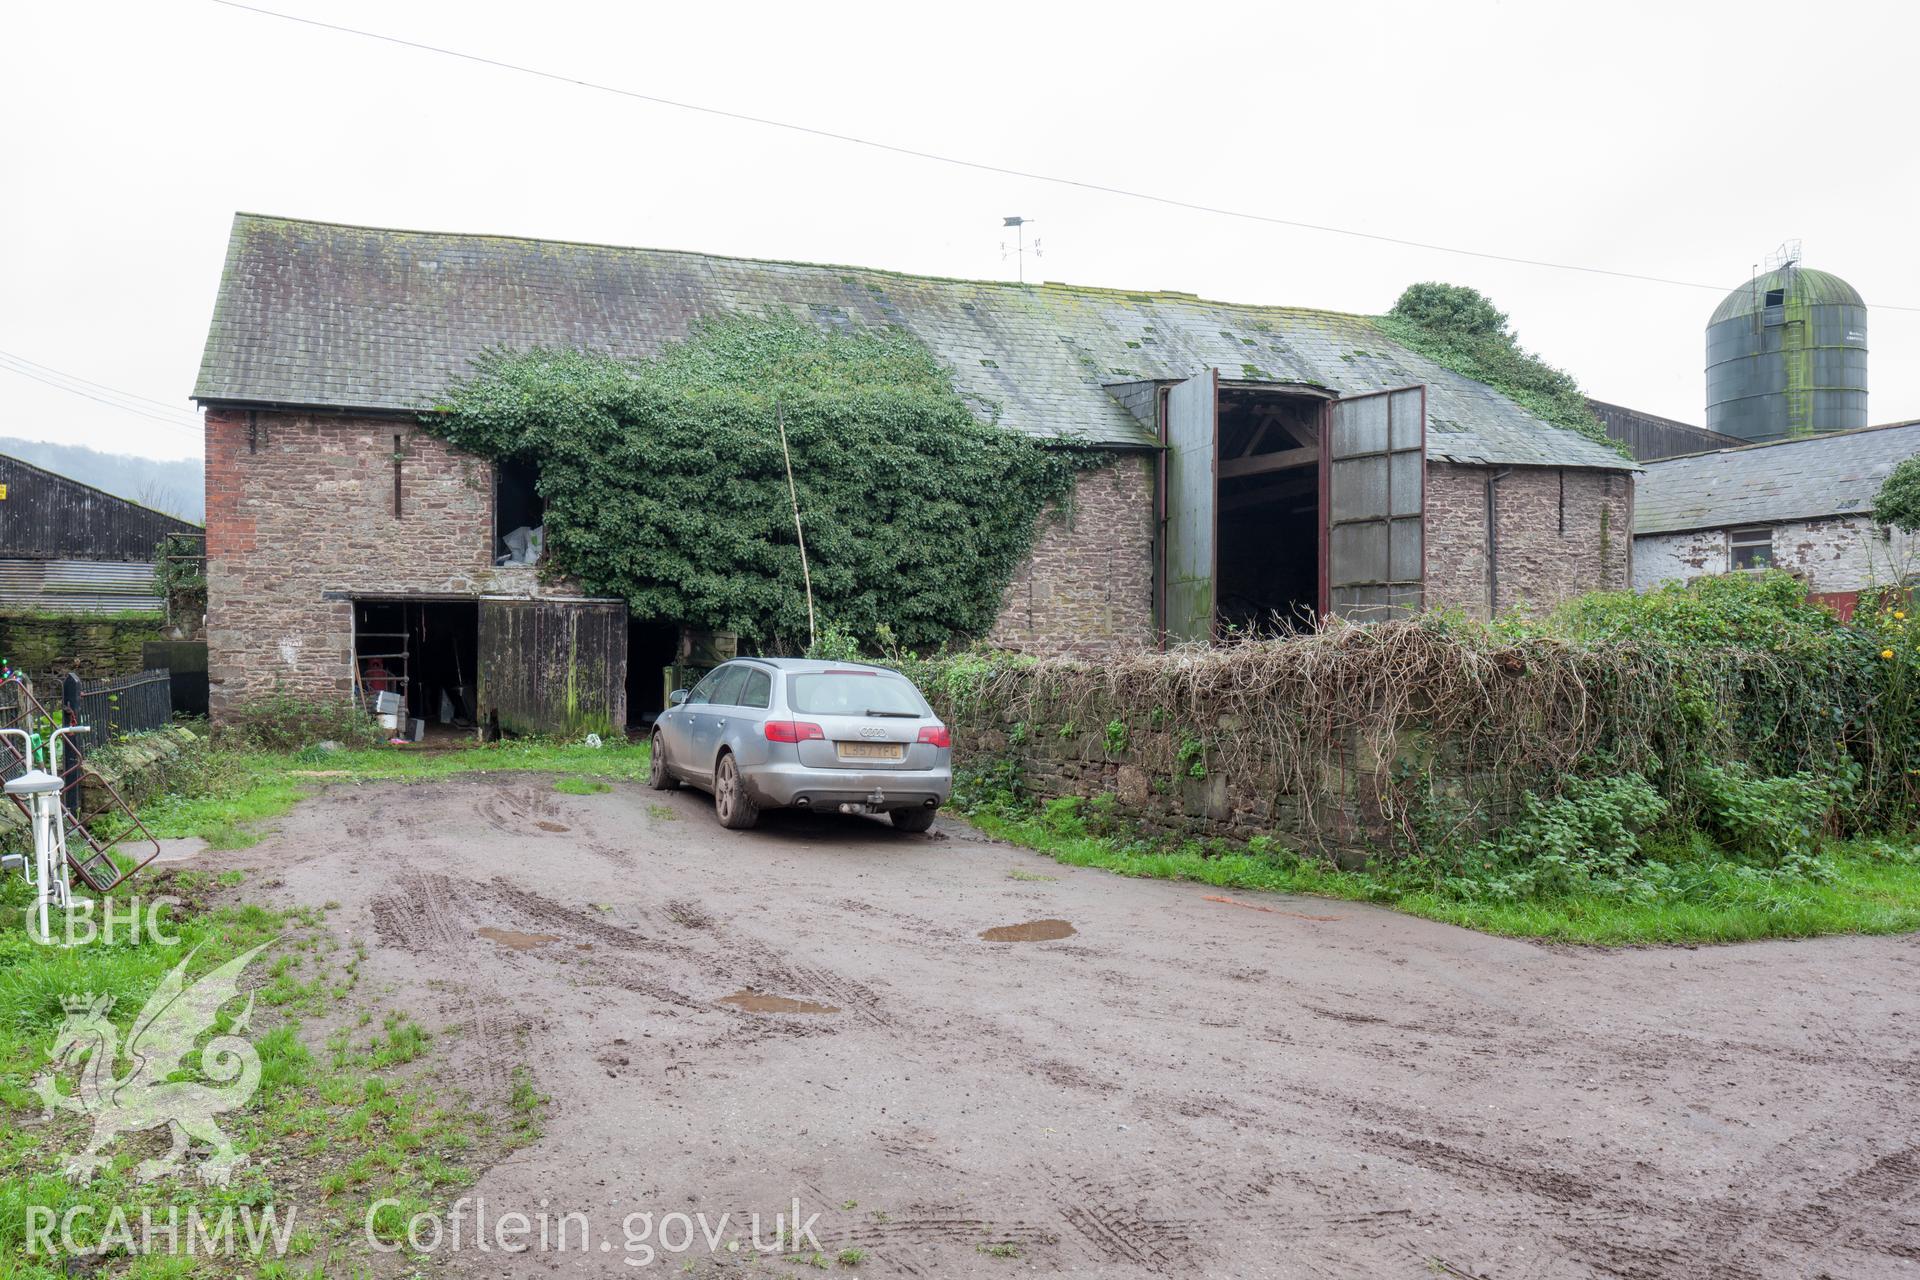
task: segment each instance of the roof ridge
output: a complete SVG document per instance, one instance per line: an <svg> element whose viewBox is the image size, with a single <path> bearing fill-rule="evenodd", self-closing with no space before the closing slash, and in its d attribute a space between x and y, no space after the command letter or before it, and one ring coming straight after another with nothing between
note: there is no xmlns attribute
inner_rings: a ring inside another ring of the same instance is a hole
<svg viewBox="0 0 1920 1280"><path fill-rule="evenodd" d="M914 281L970 285L1003 289L1016 293L1049 290L1147 299L1155 301L1172 300L1266 312L1335 316L1343 319L1368 320L1376 317L1369 313L1278 303L1241 302L1207 297L1188 291L1046 281L1037 284L913 272L858 264L755 257L698 250L504 233L452 231L382 226L239 210L234 215L236 224L243 220L443 239L506 242L663 255L746 264L857 272Z"/></svg>
<svg viewBox="0 0 1920 1280"><path fill-rule="evenodd" d="M1750 442L1743 444L1693 452L1650 461L1647 465L1686 459L1741 453L1788 445L1803 445L1906 427L1920 426L1920 419L1844 429L1804 436L1788 437L1776 440Z"/></svg>
<svg viewBox="0 0 1920 1280"><path fill-rule="evenodd" d="M10 462L49 477L90 490L101 495L173 521L198 529L204 529L204 524L160 509L138 499L128 497L124 495L33 462L10 452L0 451L0 457Z"/></svg>

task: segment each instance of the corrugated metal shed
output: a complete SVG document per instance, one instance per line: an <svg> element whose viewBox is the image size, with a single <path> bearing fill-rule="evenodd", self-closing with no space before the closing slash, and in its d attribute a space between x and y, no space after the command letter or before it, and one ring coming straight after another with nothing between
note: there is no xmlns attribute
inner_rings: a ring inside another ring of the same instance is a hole
<svg viewBox="0 0 1920 1280"><path fill-rule="evenodd" d="M393 411L428 409L486 348L593 348L629 358L648 356L704 318L787 310L826 325L900 326L954 370L959 390L997 407L1002 424L1029 434L1117 446L1153 445L1153 434L1105 388L1111 384L1183 380L1217 367L1225 378L1313 384L1349 394L1424 382L1429 388L1429 454L1438 459L1471 463L1632 469L1605 446L1546 423L1499 393L1393 344L1365 317L1320 311L1211 302L1187 294L915 277L867 269L721 258L699 254L498 237L384 230L240 214L236 218L195 395L202 402Z"/></svg>
<svg viewBox="0 0 1920 1280"><path fill-rule="evenodd" d="M150 562L158 543L171 534L201 534L202 527L7 455L0 454L0 484L6 487L0 501L0 557Z"/></svg>
<svg viewBox="0 0 1920 1280"><path fill-rule="evenodd" d="M1650 534L1820 518L1868 511L1885 476L1903 459L1920 454L1920 420L1803 439L1745 446L1647 463L1635 495L1635 534Z"/></svg>
<svg viewBox="0 0 1920 1280"><path fill-rule="evenodd" d="M22 559L0 559L0 608L73 613L162 612L164 601L154 593L154 568L150 562Z"/></svg>

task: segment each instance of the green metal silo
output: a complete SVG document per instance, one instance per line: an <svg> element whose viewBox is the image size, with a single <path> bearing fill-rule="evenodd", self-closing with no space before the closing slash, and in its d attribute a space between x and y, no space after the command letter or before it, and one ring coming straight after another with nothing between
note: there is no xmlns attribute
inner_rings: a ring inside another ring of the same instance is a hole
<svg viewBox="0 0 1920 1280"><path fill-rule="evenodd" d="M1758 442L1867 426L1867 311L1859 293L1839 277L1791 263L1758 276L1728 295L1713 313L1706 331L1707 429Z"/></svg>

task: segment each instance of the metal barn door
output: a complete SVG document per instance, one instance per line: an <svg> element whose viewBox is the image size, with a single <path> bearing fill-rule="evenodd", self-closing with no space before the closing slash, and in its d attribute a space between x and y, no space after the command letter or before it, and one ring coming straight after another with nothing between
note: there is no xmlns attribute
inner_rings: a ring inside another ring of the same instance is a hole
<svg viewBox="0 0 1920 1280"><path fill-rule="evenodd" d="M1163 629L1170 642L1212 640L1214 627L1216 540L1217 369L1170 387L1167 402L1167 460L1165 584Z"/></svg>
<svg viewBox="0 0 1920 1280"><path fill-rule="evenodd" d="M1325 613L1357 621L1374 621L1416 613L1424 602L1425 385L1343 398L1330 403L1322 447Z"/></svg>
<svg viewBox="0 0 1920 1280"><path fill-rule="evenodd" d="M479 609L477 696L483 718L497 717L500 729L515 733L620 733L625 724L625 676L627 645L627 611L624 603L481 599Z"/></svg>

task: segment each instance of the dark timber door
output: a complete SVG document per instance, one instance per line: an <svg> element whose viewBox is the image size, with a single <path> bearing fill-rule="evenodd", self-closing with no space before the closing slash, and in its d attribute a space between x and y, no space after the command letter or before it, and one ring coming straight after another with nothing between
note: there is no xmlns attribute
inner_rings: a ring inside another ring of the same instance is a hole
<svg viewBox="0 0 1920 1280"><path fill-rule="evenodd" d="M1328 429L1322 433L1323 512L1325 568L1324 612L1356 621L1375 621L1419 611L1424 601L1425 389L1424 385L1342 398L1328 404Z"/></svg>
<svg viewBox="0 0 1920 1280"><path fill-rule="evenodd" d="M478 665L478 700L483 721L497 716L500 729L516 733L621 733L624 721L627 608L622 602L573 602L481 599L479 606Z"/></svg>
<svg viewBox="0 0 1920 1280"><path fill-rule="evenodd" d="M1168 642L1211 641L1214 629L1216 548L1216 481L1218 373L1212 370L1169 388L1167 404L1167 493L1164 610L1163 626Z"/></svg>

